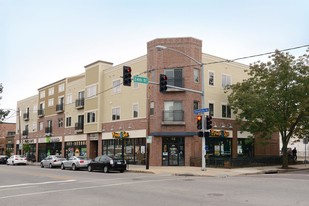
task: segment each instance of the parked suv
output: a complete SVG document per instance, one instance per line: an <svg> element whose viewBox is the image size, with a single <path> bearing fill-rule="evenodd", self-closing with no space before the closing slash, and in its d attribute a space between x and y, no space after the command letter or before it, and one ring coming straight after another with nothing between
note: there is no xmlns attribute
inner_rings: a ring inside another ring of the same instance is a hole
<svg viewBox="0 0 309 206"><path fill-rule="evenodd" d="M50 155L48 156L44 159L42 160L40 164L41 168L47 167L51 168L55 167L59 167L61 166L61 162L65 160L66 159L59 155Z"/></svg>

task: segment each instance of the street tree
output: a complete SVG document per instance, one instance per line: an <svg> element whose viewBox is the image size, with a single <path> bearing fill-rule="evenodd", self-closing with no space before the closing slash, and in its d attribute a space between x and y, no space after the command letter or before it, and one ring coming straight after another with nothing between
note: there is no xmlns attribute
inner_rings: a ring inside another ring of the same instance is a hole
<svg viewBox="0 0 309 206"><path fill-rule="evenodd" d="M249 70L246 71L249 75L247 79L240 83L234 84L226 88L226 92L229 93L228 100L242 131L249 131L257 137L269 139L275 133L280 133L283 147L282 148L283 157L282 168L288 168L288 154L287 147L292 138L302 138L309 134L309 79L309 50L302 56L296 58L288 53L282 52L276 50L273 55L269 57L270 60L265 63L259 61L249 66Z"/></svg>
<svg viewBox="0 0 309 206"><path fill-rule="evenodd" d="M10 111L9 110L5 110L0 108L0 122L2 122L6 117L6 115L7 117ZM0 85L0 95L3 91L3 87L1 82ZM3 96L0 96L0 101L2 97Z"/></svg>

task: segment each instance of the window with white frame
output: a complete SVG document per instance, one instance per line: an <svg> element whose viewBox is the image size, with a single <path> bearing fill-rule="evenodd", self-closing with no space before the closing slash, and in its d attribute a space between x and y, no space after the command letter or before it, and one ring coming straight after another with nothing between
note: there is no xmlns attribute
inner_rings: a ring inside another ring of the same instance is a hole
<svg viewBox="0 0 309 206"><path fill-rule="evenodd" d="M54 99L52 98L50 99L48 99L48 106L50 107L54 105Z"/></svg>
<svg viewBox="0 0 309 206"><path fill-rule="evenodd" d="M184 119L184 114L183 109L182 102L178 101L165 101L164 104L164 121L183 121Z"/></svg>
<svg viewBox="0 0 309 206"><path fill-rule="evenodd" d="M150 105L150 115L154 115L154 102L151 102Z"/></svg>
<svg viewBox="0 0 309 206"><path fill-rule="evenodd" d="M112 120L120 120L120 107L116 107L118 108L112 108Z"/></svg>
<svg viewBox="0 0 309 206"><path fill-rule="evenodd" d="M222 117L225 118L231 118L231 110L230 106L226 104L222 104Z"/></svg>
<svg viewBox="0 0 309 206"><path fill-rule="evenodd" d="M66 127L71 127L72 123L71 125L72 121L72 118L71 117L67 117L66 120Z"/></svg>
<svg viewBox="0 0 309 206"><path fill-rule="evenodd" d="M48 91L48 95L50 96L54 94L54 88L52 87L53 88L49 88Z"/></svg>
<svg viewBox="0 0 309 206"><path fill-rule="evenodd" d="M66 104L72 104L73 100L72 94L67 94L66 99Z"/></svg>
<svg viewBox="0 0 309 206"><path fill-rule="evenodd" d="M224 88L229 85L231 85L231 76L223 74L222 75L222 88Z"/></svg>
<svg viewBox="0 0 309 206"><path fill-rule="evenodd" d="M208 85L213 86L214 86L214 72L210 71L208 73Z"/></svg>
<svg viewBox="0 0 309 206"><path fill-rule="evenodd" d="M61 83L58 87L58 92L63 92L64 90L64 82L62 85Z"/></svg>
<svg viewBox="0 0 309 206"><path fill-rule="evenodd" d="M164 73L167 77L167 81L168 85L178 86L179 87L183 87L183 75L182 68L177 68L173 69L166 69L165 68Z"/></svg>
<svg viewBox="0 0 309 206"><path fill-rule="evenodd" d="M63 127L63 118L59 118L58 121L58 126L59 128Z"/></svg>
<svg viewBox="0 0 309 206"><path fill-rule="evenodd" d="M88 112L87 115L87 123L91 123L96 122L96 113L94 112Z"/></svg>
<svg viewBox="0 0 309 206"><path fill-rule="evenodd" d="M121 83L119 79L118 80L114 80L112 83L113 85L112 86L114 95L115 94L122 92L121 91Z"/></svg>
<svg viewBox="0 0 309 206"><path fill-rule="evenodd" d="M44 126L43 122L39 122L39 130L42 131L43 130L43 126Z"/></svg>
<svg viewBox="0 0 309 206"><path fill-rule="evenodd" d="M214 103L209 103L209 114L210 116L214 116Z"/></svg>
<svg viewBox="0 0 309 206"><path fill-rule="evenodd" d="M87 98L93 97L97 95L97 85L93 85L93 86L88 87L86 91L88 92L86 92Z"/></svg>
<svg viewBox="0 0 309 206"><path fill-rule="evenodd" d="M195 68L194 69L194 82L197 83L199 82L199 69Z"/></svg>
<svg viewBox="0 0 309 206"><path fill-rule="evenodd" d="M41 91L40 94L40 98L45 98L45 91Z"/></svg>
<svg viewBox="0 0 309 206"><path fill-rule="evenodd" d="M137 118L139 113L139 105L137 104L133 104L133 118Z"/></svg>

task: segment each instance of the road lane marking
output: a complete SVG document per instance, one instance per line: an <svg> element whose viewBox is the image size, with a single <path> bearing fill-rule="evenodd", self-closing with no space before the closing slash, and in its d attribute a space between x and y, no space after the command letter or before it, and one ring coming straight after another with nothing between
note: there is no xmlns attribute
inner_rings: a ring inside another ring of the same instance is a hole
<svg viewBox="0 0 309 206"><path fill-rule="evenodd" d="M72 182L77 180L65 180L63 181L51 181L47 182L31 183L27 183L12 185L8 185L0 186L0 190L2 188L8 188L17 187L28 186L41 185L48 184L63 183Z"/></svg>
<svg viewBox="0 0 309 206"><path fill-rule="evenodd" d="M150 180L138 181L130 182L116 183L104 185L95 186L83 187L67 189L58 190L54 190L39 192L30 193L20 194L13 195L0 197L0 201L2 199L16 198L19 197L30 196L46 194L53 193L58 193L72 191L83 190L99 188L109 187L127 185L138 184L145 183L154 182L171 181L176 179L174 178L168 178L168 179Z"/></svg>

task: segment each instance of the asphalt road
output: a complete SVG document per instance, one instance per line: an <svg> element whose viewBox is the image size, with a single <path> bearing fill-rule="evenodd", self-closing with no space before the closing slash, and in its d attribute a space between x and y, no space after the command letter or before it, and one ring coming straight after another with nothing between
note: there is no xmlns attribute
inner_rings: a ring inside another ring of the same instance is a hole
<svg viewBox="0 0 309 206"><path fill-rule="evenodd" d="M72 205L76 206L83 205L87 206L92 205L133 206L161 206L165 205L178 206L196 206L213 205L218 206L222 205L229 206L255 205L260 206L268 205L271 206L278 205L282 206L289 205L301 205L305 206L309 205L309 171L302 171L290 173L254 175L238 177L206 177L161 175L124 172L126 173L109 173L81 171L76 171L55 169L41 168L37 166L12 166L0 165L0 206L31 206L54 205L58 206L65 205Z"/></svg>

